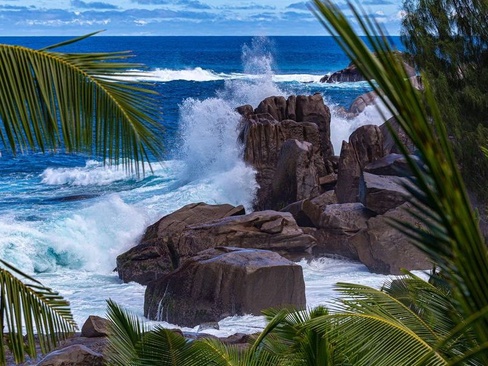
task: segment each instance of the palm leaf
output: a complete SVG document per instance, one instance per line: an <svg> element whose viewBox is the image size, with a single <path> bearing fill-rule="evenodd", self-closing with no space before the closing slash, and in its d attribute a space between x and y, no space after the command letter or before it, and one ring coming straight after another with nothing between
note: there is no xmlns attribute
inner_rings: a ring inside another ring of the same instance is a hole
<svg viewBox="0 0 488 366"><path fill-rule="evenodd" d="M0 268L0 326L4 333L0 349L0 363L5 364L5 342L9 347L16 362L23 362L26 352L32 359L37 355L35 334L36 334L42 353L45 353L57 345L60 340L64 339L76 330L76 324L69 308L69 303L57 293L46 287L36 280L16 269L0 259L1 264L7 268ZM21 281L18 277L24 277L26 282ZM27 337L25 341L23 336L25 331Z"/></svg>
<svg viewBox="0 0 488 366"><path fill-rule="evenodd" d="M110 322L107 351L107 356L109 365L127 366L136 364L141 352L142 343L147 330L137 317L124 310L113 301L109 299L107 302L107 316Z"/></svg>
<svg viewBox="0 0 488 366"><path fill-rule="evenodd" d="M204 339L194 345L197 357L188 365L195 366L201 365L218 366L264 366L283 365L283 357L279 355L275 355L264 349L255 349L251 348L243 350L243 349L236 345L227 345L216 339Z"/></svg>
<svg viewBox="0 0 488 366"><path fill-rule="evenodd" d="M328 365L348 365L339 352L337 352L332 340L328 336L328 332L324 330L318 331L314 328L309 326L312 320L318 318L325 319L329 311L324 307L320 306L315 308L307 310L285 309L278 310L274 309L269 309L262 312L268 318L268 324L252 346L251 350L256 350L263 347L271 353L282 357L282 364L287 365L319 365L323 366Z"/></svg>
<svg viewBox="0 0 488 366"><path fill-rule="evenodd" d="M339 44L353 60L362 60L356 64L360 71L375 82L371 82L372 87L377 90L381 89L380 97L397 119L399 124L418 149L418 154L423 164L422 170L409 156L404 147L403 152L414 175L412 182L417 189L414 198L422 210L417 217L422 217L421 212L435 212L428 217L436 222L425 221L429 230L423 233L404 223L397 222L396 226L403 229L418 247L430 256L433 262L437 264L452 286L453 295L460 305L460 310L465 318L484 310L488 302L488 290L485 279L488 278L488 252L470 203L449 142L445 130L438 108L427 83L424 95L417 92L407 79L404 69L395 58L379 27L352 8L356 19L367 36L368 41L378 57L374 57L366 46L356 35L345 17L331 1L314 0L316 14L326 28L336 33ZM488 318L484 315L473 325L480 344L488 342ZM371 34L381 34L377 38Z"/></svg>
<svg viewBox="0 0 488 366"><path fill-rule="evenodd" d="M161 134L161 126L158 122L160 111L153 97L156 93L143 84L127 81L127 76L131 76L131 70L142 65L122 62L131 55L127 52L99 53L63 53L51 51L53 49L86 38L89 35L39 50L35 50L24 47L0 44L0 118L4 126L0 131L0 138L14 153L28 149L40 149L42 152L64 146L68 152L80 152L97 155L110 163L123 163L128 169L137 171L152 156L158 159L162 156Z"/></svg>
<svg viewBox="0 0 488 366"><path fill-rule="evenodd" d="M171 330L157 327L146 334L144 338L141 353L138 364L146 366L154 365L167 366L180 366L194 364L199 364L192 361L196 359L201 364L206 364L204 354L198 354L196 358L192 348L194 344L180 335Z"/></svg>

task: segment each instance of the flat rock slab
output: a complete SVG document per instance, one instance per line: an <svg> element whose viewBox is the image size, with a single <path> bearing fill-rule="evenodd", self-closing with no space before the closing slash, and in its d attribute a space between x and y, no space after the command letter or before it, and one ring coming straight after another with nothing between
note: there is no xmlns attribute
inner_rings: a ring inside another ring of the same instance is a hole
<svg viewBox="0 0 488 366"><path fill-rule="evenodd" d="M218 321L228 316L249 314L260 315L262 310L272 307L279 308L286 306L305 307L305 286L301 267L274 252L261 250L226 247L220 247L204 251L186 261L180 268L161 279L148 284L145 295L144 314L150 319L162 320L175 324L192 327L202 323Z"/></svg>

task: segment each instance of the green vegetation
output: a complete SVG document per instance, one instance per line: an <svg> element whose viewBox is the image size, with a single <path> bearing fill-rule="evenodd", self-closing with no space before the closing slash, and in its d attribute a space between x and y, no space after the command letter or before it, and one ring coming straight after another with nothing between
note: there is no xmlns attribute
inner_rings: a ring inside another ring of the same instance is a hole
<svg viewBox="0 0 488 366"><path fill-rule="evenodd" d="M100 157L110 164L123 163L127 169L139 172L151 153L156 159L162 156L162 147L160 138L161 126L158 122L159 111L154 96L155 92L137 83L127 81L127 77L133 75L130 71L142 65L122 62L130 56L130 52L90 53L63 53L53 51L93 35L88 35L37 50L11 45L0 45L0 116L2 127L0 134L3 144L15 153L27 149L39 149L43 152L63 146L67 152L81 152Z"/></svg>
<svg viewBox="0 0 488 366"><path fill-rule="evenodd" d="M452 365L488 365L488 251L468 199L447 131L471 138L472 133L485 133L483 121L474 116L487 106L482 97L486 71L480 69L486 56L483 34L474 33L476 24L482 26L487 4L462 1L421 2L433 17L439 15L439 24L424 29L438 31L437 40L447 40L433 53L447 64L435 64L436 70L425 68L425 92L419 93L408 82L403 68L388 45L386 38L373 36L382 33L379 27L352 8L376 55L357 36L346 18L332 1L313 0L313 10L320 22L337 37L337 41L366 77L376 81L371 84L396 118L399 124L418 149L418 153L424 165L420 166L402 150L414 175L407 187L412 196L412 215L426 224L427 231L402 222L391 222L406 234L416 246L427 254L438 269L427 283L410 274L380 290L349 284L337 284L342 298L330 309L318 308L304 313L288 310L268 311L269 325L249 349L243 350L211 340L190 342L170 331L159 328L148 331L134 318L109 301L109 317L112 321L109 363L116 365ZM146 93L143 89L112 81L111 75L122 70L121 63L110 63L108 54L87 56L51 54L48 50L34 51L5 45L0 76L15 80L8 86L30 92L19 91L11 98L3 91L0 115L5 127L3 137L15 152L17 146L46 149L64 142L69 151L93 151L116 161L120 153L125 163L147 159L147 151L159 152L151 130L155 125L150 117L137 111L146 109L146 99L129 98L130 93ZM39 307L32 307L32 312L17 313L15 308L25 309L27 288L18 285L15 279L2 282L2 324L19 324L19 319L47 319ZM445 29L461 32L461 38L471 40L458 56L446 52L459 46L448 45ZM45 330L51 335L73 326L64 302L59 302L65 318L53 321L64 327ZM12 347L23 358L23 345L18 328L7 328L11 336ZM465 121L468 128L464 131L461 118L451 121L452 115L463 116L472 112L461 109L468 105L473 107L473 118ZM42 82L39 70L49 66L48 74L59 75ZM71 107L72 101L82 97L84 90L91 96L77 107ZM444 9L457 10L447 13L462 23L454 23L441 14ZM74 84L68 86L56 83L61 75ZM476 75L480 78L473 85L466 82ZM34 294L31 301L34 305L42 294ZM33 328L27 327L31 346ZM5 278L12 278L7 270L1 270ZM68 92L79 87L75 98ZM468 13L474 5L481 12ZM450 82L461 88L440 90L451 87ZM468 171L466 161L462 160L464 172ZM89 71L78 73L86 64ZM20 294L16 297L6 296L10 292ZM56 122L59 113L61 133ZM457 150L462 142L455 138ZM15 76L25 68L20 79ZM15 62L24 66L14 69ZM476 140L476 147L485 142ZM148 105L151 114L154 106Z"/></svg>
<svg viewBox="0 0 488 366"><path fill-rule="evenodd" d="M423 74L423 78L429 82L440 110L445 125L453 143L463 176L469 188L478 193L486 202L488 194L485 188L488 177L488 162L478 147L488 143L488 30L486 26L488 18L488 2L482 0L404 0L403 6L407 16L403 19L402 39L416 66Z"/></svg>
<svg viewBox="0 0 488 366"><path fill-rule="evenodd" d="M395 116L400 126L416 146L424 166L419 166L408 154L406 148L402 151L414 175L406 189L411 193L413 209L409 212L417 219L424 222L427 229L423 230L407 223L392 221L393 225L406 234L417 247L428 255L436 267L429 283L407 273L403 279L388 284L381 290L350 284L338 284L337 289L342 296L330 310L319 308L306 312L284 310L267 312L269 319L268 326L249 349L241 353L241 357L247 357L247 365L259 364L274 365L373 365L377 366L406 365L487 365L488 359L488 252L466 192L446 129L444 118L427 78L424 92L419 92L412 87L402 66L390 48L386 37L372 36L381 34L381 28L351 7L376 56L368 48L355 33L347 19L331 0L314 0L312 9L321 23L335 36L339 44L355 63L371 84L385 104ZM194 348L194 353L171 363L165 355L157 361L144 356L131 358L127 364L140 365L157 364L180 365L242 365L233 352L223 353L225 346L209 341L221 358L207 359L209 349ZM125 342L113 342L115 353L121 352L117 346Z"/></svg>
<svg viewBox="0 0 488 366"><path fill-rule="evenodd" d="M161 130L156 119L158 112L152 90L125 81L120 75L140 65L121 62L131 55L127 52L105 53L60 53L52 50L89 37L82 37L38 50L9 45L0 45L0 137L3 144L14 152L39 149L43 152L63 146L69 152L82 152L99 156L111 164L123 164L128 171L144 172L144 162L148 162L150 153L157 158L161 155L162 147L157 132ZM6 364L6 345L10 350L16 362L23 362L26 354L34 359L37 353L35 335L37 336L41 352L47 352L76 328L68 303L58 294L0 259L0 326L6 334L0 340L0 364ZM25 283L18 278L25 278Z"/></svg>

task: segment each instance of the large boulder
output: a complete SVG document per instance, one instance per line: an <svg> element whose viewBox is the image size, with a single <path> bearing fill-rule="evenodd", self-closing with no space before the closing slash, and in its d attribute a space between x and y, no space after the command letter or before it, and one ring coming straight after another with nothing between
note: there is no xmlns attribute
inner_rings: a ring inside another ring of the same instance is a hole
<svg viewBox="0 0 488 366"><path fill-rule="evenodd" d="M398 176L407 177L412 175L411 170L405 158L402 154L396 154L392 153L365 166L363 170L365 172L377 175ZM418 158L414 156L410 156L417 161L418 161Z"/></svg>
<svg viewBox="0 0 488 366"><path fill-rule="evenodd" d="M287 206L280 211L284 212L288 212L292 214L296 222L301 228L306 227L315 227L319 224L322 211L320 205L315 203L310 200L307 199L295 202Z"/></svg>
<svg viewBox="0 0 488 366"><path fill-rule="evenodd" d="M332 204L325 206L320 216L320 221L316 226L317 230L311 234L316 238L317 244L313 249L313 254L318 255L331 254L338 255L356 260L359 259L356 249L348 240L362 230L367 229L367 222L374 214L368 210L360 203L346 203L344 204Z"/></svg>
<svg viewBox="0 0 488 366"><path fill-rule="evenodd" d="M180 266L183 261L203 250L220 246L229 246L247 248L267 249L294 256L298 253L309 253L315 244L315 238L305 234L297 225L291 214L272 211L260 211L245 215L235 215L225 216L224 212L228 214L242 213L235 207L226 204L227 210L221 207L222 218L213 220L211 216L197 219L192 211L196 209L199 214L202 208L206 208L211 211L209 205L199 204L193 207L187 206L165 217L147 229L146 233L140 244L121 255L117 259L119 275L124 281L135 281L142 284L146 284L169 273ZM154 256L143 256L149 251L149 247Z"/></svg>
<svg viewBox="0 0 488 366"><path fill-rule="evenodd" d="M262 310L271 307L279 308L290 305L299 308L305 308L305 288L301 266L287 260L275 252L224 247L220 247L204 251L188 260L179 269L160 279L149 284L146 290L144 309L145 316L151 319L167 321L178 325L192 327L202 323L216 321L228 316L249 314L260 315Z"/></svg>
<svg viewBox="0 0 488 366"><path fill-rule="evenodd" d="M364 206L377 214L382 214L407 202L409 194L404 187L405 185L409 184L408 179L400 177L377 175L364 172L361 176L359 191L359 197Z"/></svg>
<svg viewBox="0 0 488 366"><path fill-rule="evenodd" d="M272 207L283 207L295 201L314 197L320 194L319 179L319 174L313 160L313 147L311 143L305 141L301 142L295 139L291 139L285 141L281 149L276 168L272 185L271 203Z"/></svg>
<svg viewBox="0 0 488 366"><path fill-rule="evenodd" d="M234 216L206 223L191 225L180 233L178 241L175 241L175 250L182 257L188 258L203 250L219 246L226 246L272 250L278 252L283 255L310 252L315 244L314 238L303 233L290 213L273 211L258 211L246 215Z"/></svg>
<svg viewBox="0 0 488 366"><path fill-rule="evenodd" d="M410 243L406 236L391 226L389 221L393 219L414 224L421 229L426 229L424 223L417 220L405 210L412 207L409 203L406 203L394 209L389 211L385 214L370 218L367 222L367 227L359 232L349 241L355 248L358 254L359 260L368 267L371 272L385 274L402 274L402 269L411 270L421 270L430 269L432 265L427 256Z"/></svg>
<svg viewBox="0 0 488 366"><path fill-rule="evenodd" d="M394 116L387 121L380 126L380 129L383 135L383 143L385 155L393 153L401 154L402 152L400 148L393 137L391 131L395 133L400 141L405 148L406 146L408 153L412 154L416 151L416 147L400 126Z"/></svg>
<svg viewBox="0 0 488 366"><path fill-rule="evenodd" d="M353 102L349 108L348 113L350 113L355 116L356 116L365 110L366 107L370 105L374 105L378 96L376 92L374 91L370 91L372 92L365 93L356 98Z"/></svg>
<svg viewBox="0 0 488 366"><path fill-rule="evenodd" d="M117 257L117 270L120 278L125 282L135 281L142 284L146 284L155 279L164 275L177 268L179 265L180 258L174 247L174 243L177 242L181 231L190 225L207 222L230 216L245 214L245 209L241 206L234 206L226 204L220 205L210 205L203 203L193 203L183 207L176 211L170 214L165 216L147 228L138 245Z"/></svg>
<svg viewBox="0 0 488 366"><path fill-rule="evenodd" d="M106 319L95 315L90 315L82 326L81 335L83 337L91 338L96 337L106 337L109 333L109 326L110 322Z"/></svg>
<svg viewBox="0 0 488 366"><path fill-rule="evenodd" d="M365 125L360 127L352 133L349 139L349 143L343 142L339 163L339 170L335 190L337 197L339 203L358 202L359 186L359 182L362 170L368 164L382 158L386 155L383 144L383 135L378 126L372 125Z"/></svg>
<svg viewBox="0 0 488 366"><path fill-rule="evenodd" d="M257 170L256 178L259 188L254 206L256 210L271 209L281 209L280 204L270 198L274 195L272 187L283 146L287 140L293 140L310 143L312 147L307 147L307 153L310 163L309 167L321 177L333 172L327 157L334 155L330 138L330 110L324 103L321 94L316 94L312 96L290 96L287 100L283 97L269 97L263 100L251 114L251 106L241 106L236 109L242 116L240 139L244 146L244 160ZM298 192L299 197L320 193L320 184L318 180L313 179L314 187L310 190L307 186L303 192ZM288 203L301 199L294 195L283 200Z"/></svg>

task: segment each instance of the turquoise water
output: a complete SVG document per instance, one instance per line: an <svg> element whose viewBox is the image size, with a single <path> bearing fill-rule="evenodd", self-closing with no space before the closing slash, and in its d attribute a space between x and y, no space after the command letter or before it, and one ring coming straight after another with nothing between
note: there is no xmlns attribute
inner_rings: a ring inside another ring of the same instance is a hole
<svg viewBox="0 0 488 366"><path fill-rule="evenodd" d="M162 138L166 146L165 160L154 165L154 172L141 179L128 175L118 167L108 167L94 157L62 154L32 154L14 156L4 148L0 146L0 257L58 290L71 302L75 317L80 326L89 314L105 315L105 299L110 297L142 316L144 287L137 284L122 284L113 271L116 256L135 245L146 227L162 216L192 202L244 204L249 210L256 190L255 172L240 159L241 146L237 143L239 117L234 110L239 105L250 104L255 107L264 98L272 95L309 94L320 92L333 111L339 106L348 106L355 97L369 90L366 83L324 84L317 82L325 74L347 66L348 60L329 37L282 37L268 38L232 37L93 37L65 50L70 52L132 50L135 56L132 61L146 64L147 68L136 68L140 73L139 79L149 82L159 93L162 123L166 131ZM333 297L332 284L338 281L355 281L380 286L385 277L370 275L363 265L339 260L325 259L302 264L306 275L308 306L328 301ZM346 121L333 114L331 131L334 148L338 155L341 142L358 126L367 123L382 123L375 108L369 108L355 120ZM223 321L222 332L251 331L262 322L255 317L235 317ZM59 42L60 38L40 37L36 38L1 38L0 42L18 44L36 48Z"/></svg>

